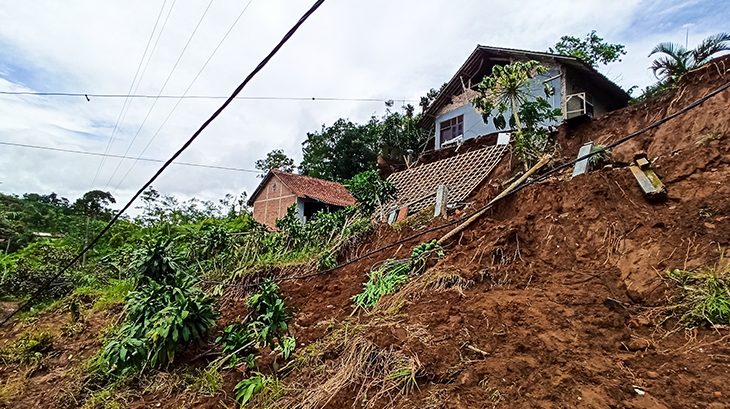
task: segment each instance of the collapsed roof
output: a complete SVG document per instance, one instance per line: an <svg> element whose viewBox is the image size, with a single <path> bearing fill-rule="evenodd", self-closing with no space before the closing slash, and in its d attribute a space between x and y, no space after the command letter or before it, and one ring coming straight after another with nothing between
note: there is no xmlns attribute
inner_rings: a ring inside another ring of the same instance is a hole
<svg viewBox="0 0 730 409"><path fill-rule="evenodd" d="M453 156L441 160L418 166L390 175L387 179L396 187L397 195L396 201L387 205L385 210L389 212L394 208L408 207L408 213L414 213L427 207L435 201L435 194L439 185L445 185L448 190L447 201L449 205L461 203L480 185L499 162L508 148L508 145L494 145Z"/></svg>

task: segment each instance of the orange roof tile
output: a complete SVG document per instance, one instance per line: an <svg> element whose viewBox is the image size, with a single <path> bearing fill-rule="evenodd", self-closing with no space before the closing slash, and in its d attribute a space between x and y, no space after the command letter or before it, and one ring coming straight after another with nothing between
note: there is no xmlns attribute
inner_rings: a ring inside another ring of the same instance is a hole
<svg viewBox="0 0 730 409"><path fill-rule="evenodd" d="M356 201L349 191L341 184L336 182L286 172L276 169L272 169L266 176L249 200L249 205L253 204L261 189L269 180L275 174L297 197L313 199L328 204L338 206L345 206L354 205Z"/></svg>

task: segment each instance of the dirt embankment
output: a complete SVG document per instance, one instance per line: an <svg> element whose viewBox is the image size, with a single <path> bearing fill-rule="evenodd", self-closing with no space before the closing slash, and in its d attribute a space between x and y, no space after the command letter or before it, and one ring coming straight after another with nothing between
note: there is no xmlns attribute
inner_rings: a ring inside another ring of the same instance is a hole
<svg viewBox="0 0 730 409"><path fill-rule="evenodd" d="M673 322L657 326L669 290L662 276L668 269L712 266L720 260L720 249L730 245L730 124L728 114L730 91L726 91L691 111L614 150L615 160L628 163L637 151L646 151L670 193L666 203L648 203L627 167L598 170L571 180L565 174L529 188L506 200L447 247L447 256L432 269L453 272L475 283L465 291L425 292L407 303L391 326L380 326L368 336L382 349L396 348L418 357L422 365L415 394L397 398L395 406L459 408L490 407L555 407L632 408L729 407L730 393L725 383L730 371L730 348L725 328L673 332ZM730 80L717 69L726 59L688 77L687 82L675 93L653 102L629 107L570 130L559 140L566 158L576 157L578 147L588 139L607 144L683 107ZM360 291L368 269L379 259L405 253L392 251L382 256L309 281L284 284L284 289L297 312L294 327L306 345L321 336L332 322L345 319L352 309L350 297ZM348 389L338 394L327 407L350 407L357 391ZM476 196L476 204L487 202L493 190ZM419 239L424 241L441 235L433 232ZM367 323L373 316L360 316L360 322ZM307 382L293 374L290 381ZM408 250L416 241L403 245Z"/></svg>
<svg viewBox="0 0 730 409"><path fill-rule="evenodd" d="M446 247L446 256L428 271L462 278L460 287L413 292L396 312L352 315L351 297L361 291L370 267L389 257L405 257L415 244L439 237L448 230L432 232L331 273L302 280L282 282L281 287L294 316L291 326L301 351L331 335L343 322L366 329L361 336L382 351L394 351L417 359L416 386L408 395L396 390L372 402L372 407L441 408L730 408L730 389L726 388L730 367L729 331L725 328L678 331L671 320L659 326L669 289L662 275L669 269L713 266L730 243L730 91L726 91L691 111L613 151L618 167L597 170L570 180L567 173L532 186L503 201ZM646 104L632 106L562 132L559 141L565 160L574 158L580 145L588 140L608 144L684 106L730 80L730 57L690 75L679 91ZM12 407L45 407L64 392L63 377L71 373L75 363L58 359L26 380L26 388ZM619 166L640 150L646 151L668 189L668 200L660 203L647 202L628 168ZM187 401L163 391L130 398L132 406L189 407L214 407L221 401L231 406L230 390L243 375L234 371L224 376L225 394ZM282 380L298 394L316 387L321 375L337 372L344 350L321 355L318 367L298 367ZM353 252L354 256L413 234L409 229L397 231L383 226ZM58 345L60 358L94 348L95 333L89 330ZM351 384L336 392L325 408L351 407L361 389L359 384ZM220 325L244 313L241 303L228 302ZM474 197L475 206L485 203L498 189L489 183ZM52 314L41 317L38 322L67 320ZM178 364L204 365L199 361Z"/></svg>

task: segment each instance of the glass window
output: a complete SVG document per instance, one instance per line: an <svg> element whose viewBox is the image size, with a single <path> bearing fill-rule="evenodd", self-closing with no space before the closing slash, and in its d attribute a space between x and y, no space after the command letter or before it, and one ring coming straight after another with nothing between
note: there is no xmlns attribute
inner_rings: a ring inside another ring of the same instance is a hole
<svg viewBox="0 0 730 409"><path fill-rule="evenodd" d="M463 135L463 114L455 117L441 122L440 125L440 143L442 144L450 140Z"/></svg>

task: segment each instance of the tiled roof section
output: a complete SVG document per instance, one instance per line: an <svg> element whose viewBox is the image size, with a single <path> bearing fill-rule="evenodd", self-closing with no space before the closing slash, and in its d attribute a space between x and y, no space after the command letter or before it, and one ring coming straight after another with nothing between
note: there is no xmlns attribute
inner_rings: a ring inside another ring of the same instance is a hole
<svg viewBox="0 0 730 409"><path fill-rule="evenodd" d="M493 145L480 149L471 151L395 173L389 176L388 180L395 185L397 193L396 203L388 204L389 209L408 206L410 214L416 212L435 202L435 193L439 185L446 185L448 189L448 204L454 204L463 202L489 174L499 162L506 150L508 145Z"/></svg>
<svg viewBox="0 0 730 409"><path fill-rule="evenodd" d="M336 182L329 181L312 177L294 174L274 169L272 172L276 176L299 197L313 199L328 204L338 206L347 206L356 204L356 200L344 186Z"/></svg>

